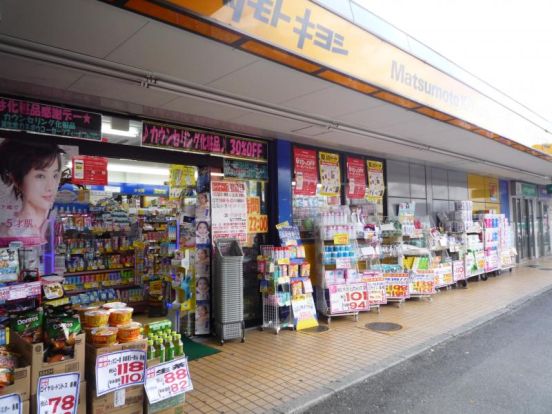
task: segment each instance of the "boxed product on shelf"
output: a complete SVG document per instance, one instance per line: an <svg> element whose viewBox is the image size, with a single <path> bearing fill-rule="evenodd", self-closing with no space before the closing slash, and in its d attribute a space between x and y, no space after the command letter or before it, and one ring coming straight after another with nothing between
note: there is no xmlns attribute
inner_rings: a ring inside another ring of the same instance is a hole
<svg viewBox="0 0 552 414"><path fill-rule="evenodd" d="M22 401L27 401L31 395L30 391L31 381L31 366L27 366L22 368L16 368L13 372L13 384L0 388L0 396L11 394L18 394Z"/></svg>
<svg viewBox="0 0 552 414"><path fill-rule="evenodd" d="M81 378L84 378L85 344L85 334L79 334L75 337L74 356L65 360L58 362L44 362L44 357L45 347L42 342L33 344L29 343L16 334L11 335L11 342L13 346L19 353L23 361L31 366L31 396L35 395L37 391L38 378L45 375L59 374L63 373L76 372L80 373Z"/></svg>
<svg viewBox="0 0 552 414"><path fill-rule="evenodd" d="M185 393L180 394L166 399L153 404L149 403L148 397L146 391L144 399L144 414L184 414ZM147 361L147 369L152 368L162 363L158 357ZM185 361L185 356L182 356L173 360L179 362Z"/></svg>

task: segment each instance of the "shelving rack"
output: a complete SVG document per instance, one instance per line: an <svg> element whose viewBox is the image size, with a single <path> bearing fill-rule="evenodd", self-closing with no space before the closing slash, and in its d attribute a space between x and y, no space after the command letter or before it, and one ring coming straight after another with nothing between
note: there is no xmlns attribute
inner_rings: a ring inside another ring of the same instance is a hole
<svg viewBox="0 0 552 414"><path fill-rule="evenodd" d="M341 286L351 283L361 282L358 266L358 245L356 239L356 225L351 222L350 211L348 206L331 207L322 212L317 221L315 228L315 244L318 273L316 291L316 307L319 313L326 318L329 326L333 317L353 316L355 321L358 320L358 309L344 309L345 302L340 303L342 309L336 310L338 306L337 297L340 293ZM369 305L365 304L364 310L369 310Z"/></svg>

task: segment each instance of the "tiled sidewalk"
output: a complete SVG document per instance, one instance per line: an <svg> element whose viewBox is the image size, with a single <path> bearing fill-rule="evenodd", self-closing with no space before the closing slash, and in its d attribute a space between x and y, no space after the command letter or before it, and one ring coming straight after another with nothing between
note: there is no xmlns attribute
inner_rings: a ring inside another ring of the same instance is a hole
<svg viewBox="0 0 552 414"><path fill-rule="evenodd" d="M382 306L380 313L362 313L357 323L351 318L332 319L331 330L321 333L304 333L285 330L276 335L272 332L247 331L245 343L230 341L220 348L222 352L190 363L190 370L195 390L187 394L186 413L234 413L293 412L337 390L373 374L453 335L461 333L508 310L517 304L552 287L552 271L522 267L487 280L468 283L468 289L448 289L434 296L433 300L410 300L400 307L393 305ZM374 321L398 323L404 327L399 332L378 333L365 329L365 324ZM540 260L540 266L552 267L552 259Z"/></svg>

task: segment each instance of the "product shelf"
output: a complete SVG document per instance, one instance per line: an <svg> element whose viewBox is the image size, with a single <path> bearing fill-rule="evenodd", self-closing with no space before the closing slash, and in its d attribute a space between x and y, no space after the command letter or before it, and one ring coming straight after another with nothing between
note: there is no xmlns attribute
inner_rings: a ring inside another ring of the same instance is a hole
<svg viewBox="0 0 552 414"><path fill-rule="evenodd" d="M94 270L75 272L66 272L65 271L64 276L81 276L95 274L106 273L122 271L134 271L134 267L124 267L124 268L102 269L98 270Z"/></svg>

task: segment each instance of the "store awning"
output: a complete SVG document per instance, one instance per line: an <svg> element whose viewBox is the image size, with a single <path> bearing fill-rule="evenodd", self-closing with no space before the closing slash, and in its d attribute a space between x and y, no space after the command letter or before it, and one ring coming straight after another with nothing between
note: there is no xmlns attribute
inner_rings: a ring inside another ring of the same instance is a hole
<svg viewBox="0 0 552 414"><path fill-rule="evenodd" d="M552 163L540 152L538 157L524 146L420 102L398 97L396 92L346 77L334 68L335 75L313 76L329 72L321 64L287 53L285 58L293 64L286 66L278 62L284 52L276 47L262 53L250 45L245 49L238 42L243 33L199 20L187 21L188 28L200 32L202 36L144 16L103 3L80 0L26 1L7 0L2 5L0 27L0 91L95 109L241 133L268 138L282 138L305 143L397 159L405 159L457 169L547 184L552 173ZM132 0L128 5L148 2Z"/></svg>

